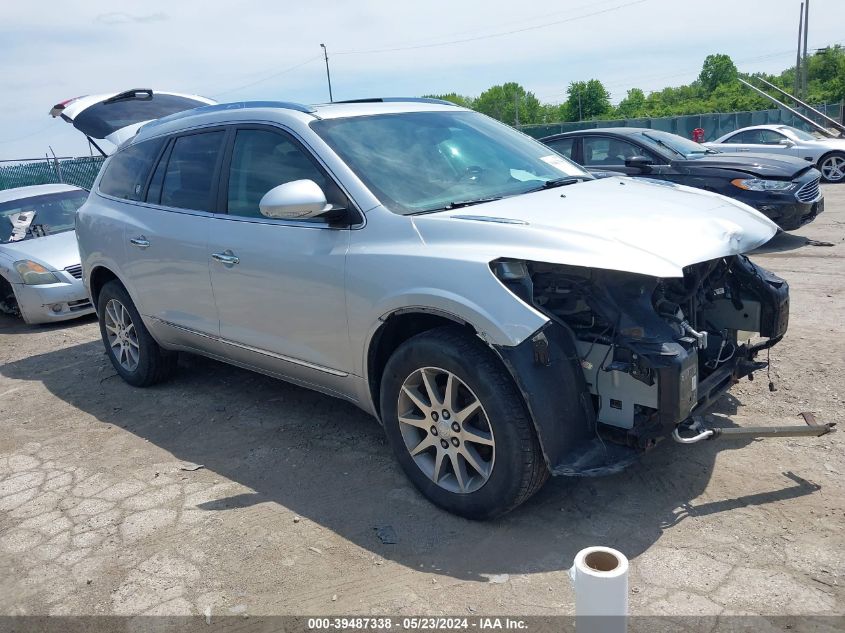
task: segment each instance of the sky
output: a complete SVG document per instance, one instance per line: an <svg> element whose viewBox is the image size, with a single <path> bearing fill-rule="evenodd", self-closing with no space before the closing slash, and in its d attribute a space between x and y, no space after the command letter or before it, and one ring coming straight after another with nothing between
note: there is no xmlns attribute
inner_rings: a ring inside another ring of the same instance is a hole
<svg viewBox="0 0 845 633"><path fill-rule="evenodd" d="M329 100L321 43L327 44L334 100L381 96L409 96L454 92L475 96L492 85L516 80L545 103L562 102L569 82L598 77L617 103L632 86L649 91L694 80L707 54L728 53L742 72L776 72L794 64L800 0L560 0L533 5L501 0L358 0L352 2L269 0L124 0L49 0L22 2L4 0L0 36L0 159L34 158L52 149L59 156L88 155L86 139L66 122L47 116L51 105L75 96L145 88L200 94L223 102L264 99L317 103ZM845 42L845 0L811 0L809 48Z"/></svg>

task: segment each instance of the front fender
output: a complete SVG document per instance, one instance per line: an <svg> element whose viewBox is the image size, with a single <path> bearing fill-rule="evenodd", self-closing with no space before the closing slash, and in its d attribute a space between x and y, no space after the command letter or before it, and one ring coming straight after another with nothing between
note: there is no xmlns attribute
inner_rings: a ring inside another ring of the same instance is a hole
<svg viewBox="0 0 845 633"><path fill-rule="evenodd" d="M354 347L363 351L353 372L364 377L367 364L367 351L375 333L388 317L402 311L434 312L471 326L487 344L512 347L520 344L548 322L547 317L515 296L503 286L486 263L467 261L443 260L433 257L425 261L426 265L408 266L406 262L385 262L380 266L373 266L373 262L363 258L348 266L347 289L347 305L350 338ZM447 280L437 287L431 282L438 279ZM396 288L395 291L382 294L377 291ZM379 287L374 286L372 280L380 280Z"/></svg>

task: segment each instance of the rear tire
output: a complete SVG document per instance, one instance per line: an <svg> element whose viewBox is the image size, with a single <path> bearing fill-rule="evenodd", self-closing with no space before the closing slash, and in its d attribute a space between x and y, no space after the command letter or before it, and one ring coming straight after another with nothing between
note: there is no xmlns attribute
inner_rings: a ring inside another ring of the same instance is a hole
<svg viewBox="0 0 845 633"><path fill-rule="evenodd" d="M845 153L841 152L831 152L821 158L818 164L818 168L822 175L822 181L830 183L837 183L845 181Z"/></svg>
<svg viewBox="0 0 845 633"><path fill-rule="evenodd" d="M118 374L129 384L138 387L146 387L163 381L171 377L175 371L179 354L161 348L152 337L144 324L127 291L119 281L113 280L104 285L99 294L97 310L101 334L108 357Z"/></svg>
<svg viewBox="0 0 845 633"><path fill-rule="evenodd" d="M403 470L424 496L443 509L470 519L489 519L503 514L523 503L542 487L549 475L532 422L515 384L498 357L479 340L457 327L446 327L428 331L413 337L401 345L387 362L381 382L381 411L387 438Z"/></svg>

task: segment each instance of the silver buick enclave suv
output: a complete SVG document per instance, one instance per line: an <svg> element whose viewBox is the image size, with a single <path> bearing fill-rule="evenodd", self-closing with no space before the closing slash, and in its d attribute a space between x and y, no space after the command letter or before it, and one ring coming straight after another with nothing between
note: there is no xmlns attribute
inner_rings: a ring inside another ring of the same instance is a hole
<svg viewBox="0 0 845 633"><path fill-rule="evenodd" d="M474 519L499 515L528 499L550 475L588 475L614 472L713 403L734 381L766 365L753 359L784 336L788 316L788 285L741 255L771 239L777 227L752 208L718 195L661 182L614 177L598 180L543 145L479 113L426 99L378 99L309 107L291 103L263 102L205 106L148 123L108 159L76 221L85 281L98 312L104 344L118 373L131 385L148 386L173 374L178 350L198 353L271 375L351 401L380 420L401 467L425 496L441 507Z"/></svg>

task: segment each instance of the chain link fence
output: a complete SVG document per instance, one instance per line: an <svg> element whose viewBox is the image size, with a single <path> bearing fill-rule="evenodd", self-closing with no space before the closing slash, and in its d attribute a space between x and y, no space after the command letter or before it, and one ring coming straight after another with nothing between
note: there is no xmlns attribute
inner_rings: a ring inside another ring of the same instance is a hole
<svg viewBox="0 0 845 633"><path fill-rule="evenodd" d="M616 120L598 120L519 126L520 130L536 139L555 134L579 130L609 127L638 127L654 129L676 134L691 139L693 130L701 127L705 133L705 140L711 141L737 129L755 125L773 124L788 125L811 132L813 128L789 112L781 109L722 113L713 113L654 118L643 118ZM827 116L838 121L842 120L842 104L825 104L814 107Z"/></svg>
<svg viewBox="0 0 845 633"><path fill-rule="evenodd" d="M0 161L0 190L32 185L56 183L64 183L90 189L105 159L101 157L81 157L77 158L38 159L28 160Z"/></svg>

